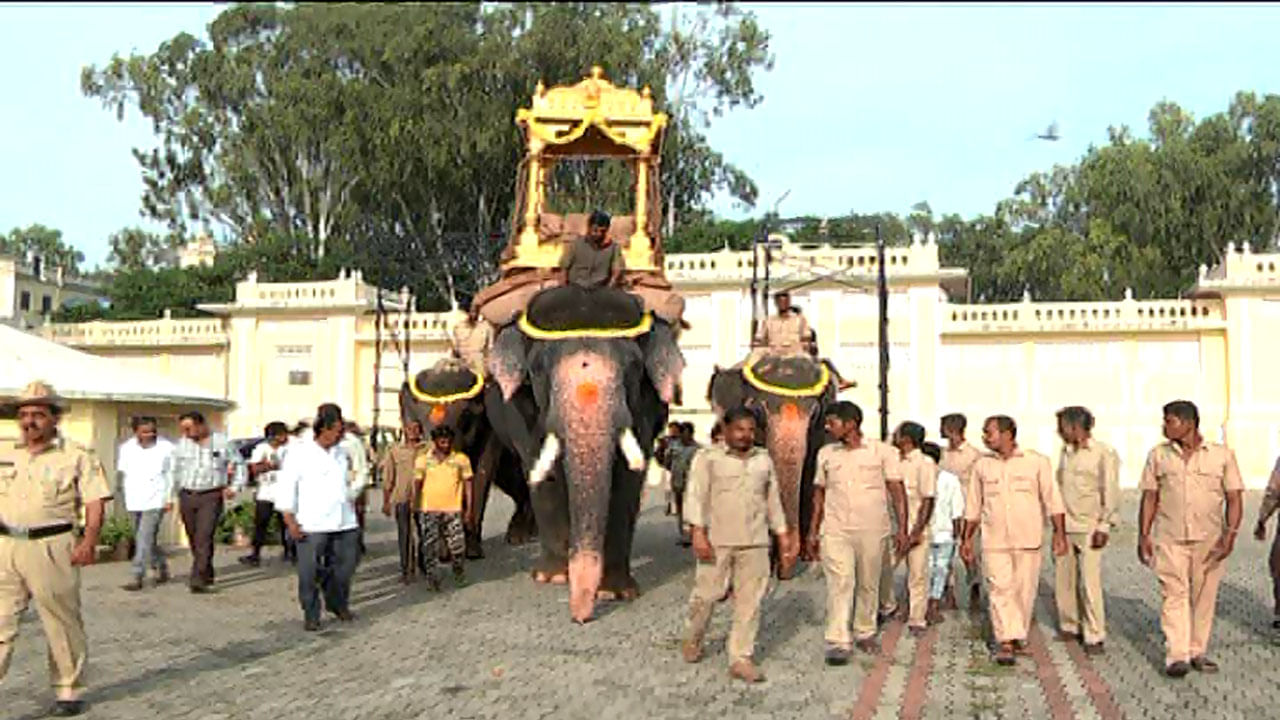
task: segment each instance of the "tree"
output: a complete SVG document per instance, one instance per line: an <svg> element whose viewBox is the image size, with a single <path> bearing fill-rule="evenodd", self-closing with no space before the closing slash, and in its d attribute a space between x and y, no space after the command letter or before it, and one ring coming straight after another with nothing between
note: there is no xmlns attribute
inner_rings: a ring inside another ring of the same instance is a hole
<svg viewBox="0 0 1280 720"><path fill-rule="evenodd" d="M174 234L163 236L135 227L120 229L108 238L110 249L108 256L108 264L116 270L132 271L147 268L157 269L177 266L177 253L183 242L182 236Z"/></svg>
<svg viewBox="0 0 1280 720"><path fill-rule="evenodd" d="M63 242L61 231L39 224L33 224L25 228L14 228L6 235L0 235L0 254L12 256L25 261L30 254L40 257L44 267L50 269L60 266L67 275L76 276L80 271L79 264L84 261L83 253Z"/></svg>
<svg viewBox="0 0 1280 720"><path fill-rule="evenodd" d="M679 91L680 102L660 168L671 218L701 209L714 191L725 188L747 204L754 200L754 185L707 144L695 121L734 106L759 103L752 73L770 66L766 34L749 14L727 6L700 8L668 31L653 8L636 4L559 3L515 4L456 3L427 5L237 5L225 11L211 24L209 44L181 33L149 55L115 56L105 66L84 68L81 89L121 115L131 105L154 123L160 147L135 153L144 175L143 215L168 223L172 231L185 234L189 224L222 223L239 243L271 235L293 239L314 262L333 252L353 253L369 277L410 286L433 307L491 277L497 252L510 228L522 142L511 121L516 108L527 105L536 83L576 82L598 63L617 85L650 86L660 107ZM567 185L597 182L597 175L565 169Z"/></svg>

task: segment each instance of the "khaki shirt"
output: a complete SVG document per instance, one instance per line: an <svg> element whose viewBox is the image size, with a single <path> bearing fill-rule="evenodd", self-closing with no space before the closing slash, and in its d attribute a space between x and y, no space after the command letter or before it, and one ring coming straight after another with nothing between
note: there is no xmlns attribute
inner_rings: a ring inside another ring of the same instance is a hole
<svg viewBox="0 0 1280 720"><path fill-rule="evenodd" d="M913 529L919 515L922 501L927 498L936 498L938 468L936 463L919 449L915 449L902 458L900 463L906 494L908 513L908 531ZM928 525L924 530L928 533Z"/></svg>
<svg viewBox="0 0 1280 720"><path fill-rule="evenodd" d="M861 447L850 449L842 443L829 444L820 449L816 461L815 486L825 488L822 527L822 536L847 537L863 533L874 533L882 537L889 535L891 531L887 483L904 481L898 451L886 443L863 439Z"/></svg>
<svg viewBox="0 0 1280 720"><path fill-rule="evenodd" d="M1065 521L1067 533L1110 532L1117 519L1119 500L1119 457L1115 450L1106 444L1094 439L1090 439L1077 450L1068 445L1063 447L1058 464L1057 480L1066 512Z"/></svg>
<svg viewBox="0 0 1280 720"><path fill-rule="evenodd" d="M87 503L111 498L111 492L103 466L92 451L59 436L51 446L32 456L21 441L0 443L0 522L17 527L34 528L65 523L77 523L81 508Z"/></svg>
<svg viewBox="0 0 1280 720"><path fill-rule="evenodd" d="M1234 452L1222 444L1203 442L1193 453L1189 461L1184 461L1177 446L1170 441L1157 445L1149 453L1139 486L1142 491L1155 491L1158 497L1154 534L1155 541L1174 542L1194 542L1218 538L1223 532L1226 492L1243 491L1243 484Z"/></svg>
<svg viewBox="0 0 1280 720"><path fill-rule="evenodd" d="M774 315L767 318L757 331L757 344L766 346L770 353L781 355L808 354L805 346L807 342L810 330L806 320L802 315L790 312L786 315Z"/></svg>
<svg viewBox="0 0 1280 720"><path fill-rule="evenodd" d="M405 504L414 502L415 474L415 460L426 446L420 443L414 447L401 442L392 446L384 456L381 464L380 473L383 479L384 491L389 493L387 500L393 504Z"/></svg>
<svg viewBox="0 0 1280 720"><path fill-rule="evenodd" d="M598 247L586 236L582 236L563 251L559 267L568 271L568 283L586 288L597 288L607 286L613 273L624 268L620 246L615 242L603 247Z"/></svg>
<svg viewBox="0 0 1280 720"><path fill-rule="evenodd" d="M492 328L482 317L473 325L464 319L453 325L452 334L453 349L465 364L474 368L484 368L485 357L492 343Z"/></svg>
<svg viewBox="0 0 1280 720"><path fill-rule="evenodd" d="M769 532L782 533L787 530L774 466L767 451L756 446L744 458L724 447L714 446L703 449L695 455L689 473L683 511L685 521L695 526L707 528L712 546L729 547L765 546L769 544Z"/></svg>
<svg viewBox="0 0 1280 720"><path fill-rule="evenodd" d="M970 522L981 521L982 544L985 550L1034 550L1042 546L1045 517L1064 514L1062 499L1047 457L1035 451L1017 449L1007 460L993 453L982 456L972 467L966 495L965 519Z"/></svg>

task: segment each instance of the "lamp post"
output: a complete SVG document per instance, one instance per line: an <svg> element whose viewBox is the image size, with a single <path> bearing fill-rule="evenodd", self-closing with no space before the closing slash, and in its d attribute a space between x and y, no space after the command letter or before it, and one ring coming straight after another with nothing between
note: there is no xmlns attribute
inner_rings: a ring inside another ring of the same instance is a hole
<svg viewBox="0 0 1280 720"><path fill-rule="evenodd" d="M879 223L875 225L876 238L878 310L879 314L878 325L879 374L880 431L882 440L888 441L889 437L888 376L889 366L888 311L888 293L885 263L885 244Z"/></svg>

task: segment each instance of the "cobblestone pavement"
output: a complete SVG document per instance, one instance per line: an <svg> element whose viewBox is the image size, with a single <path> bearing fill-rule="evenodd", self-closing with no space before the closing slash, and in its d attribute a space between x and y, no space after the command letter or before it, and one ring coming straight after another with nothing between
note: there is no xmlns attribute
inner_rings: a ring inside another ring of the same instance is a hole
<svg viewBox="0 0 1280 720"><path fill-rule="evenodd" d="M603 604L596 621L582 627L570 623L565 588L534 586L528 574L537 546L509 548L500 540L511 505L498 495L487 524L486 559L469 565L471 585L434 595L421 583L403 589L397 582L393 524L370 513L369 556L359 569L353 595L356 624L304 634L292 576L273 551L262 569L241 568L230 548L219 553L218 592L203 597L187 593L182 572L171 585L132 595L117 588L128 575L125 563L94 566L84 572L86 616L91 637L89 717L104 718L479 718L918 718L1273 717L1280 692L1274 683L1280 648L1272 634L1266 545L1242 534L1222 588L1211 653L1223 666L1220 675L1168 680L1159 673L1163 655L1155 576L1135 561L1133 524L1135 499L1130 496L1105 566L1110 637L1106 656L1087 659L1078 648L1053 641L1051 562L1044 563L1032 656L1010 670L994 668L986 651L982 621L961 610L917 641L894 622L885 628L881 658L863 657L840 669L822 664L823 582L817 567L769 591L757 655L770 681L747 688L728 681L723 650L729 608L718 608L702 664L686 666L677 655L681 620L692 577L691 557L674 544L675 525L655 497L647 499L635 550L636 575L645 594L630 604ZM50 705L43 636L33 613L27 613L2 703L4 718L38 718ZM1249 495L1244 526L1251 529L1259 495ZM187 557L179 556L175 568L186 571Z"/></svg>

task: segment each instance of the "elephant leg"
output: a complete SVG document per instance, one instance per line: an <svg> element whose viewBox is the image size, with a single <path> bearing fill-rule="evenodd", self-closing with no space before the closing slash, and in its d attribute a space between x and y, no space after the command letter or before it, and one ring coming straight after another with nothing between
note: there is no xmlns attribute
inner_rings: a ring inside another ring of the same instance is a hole
<svg viewBox="0 0 1280 720"><path fill-rule="evenodd" d="M563 584L568 582L568 559L570 527L567 484L562 471L558 469L552 477L530 489L531 503L538 527L538 534L542 549L542 556L535 564L533 576L536 581Z"/></svg>
<svg viewBox="0 0 1280 720"><path fill-rule="evenodd" d="M512 500L515 505L515 510L509 523L506 535L506 543L513 545L519 545L531 542L537 537L537 525L533 510L529 487L513 454L508 453L501 463L505 470L500 470L495 477L495 482Z"/></svg>
<svg viewBox="0 0 1280 720"><path fill-rule="evenodd" d="M628 470L622 462L615 465L604 551L604 571L599 594L600 599L632 600L639 596L639 587L631 573L630 559L644 481L644 474Z"/></svg>
<svg viewBox="0 0 1280 720"><path fill-rule="evenodd" d="M485 444L473 473L472 484L472 506L465 515L465 556L469 559L482 559L484 555L482 545L483 520L487 506L487 502L494 475L498 472L498 465L504 450L495 436L490 435Z"/></svg>

